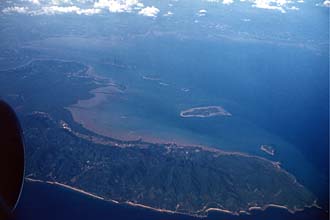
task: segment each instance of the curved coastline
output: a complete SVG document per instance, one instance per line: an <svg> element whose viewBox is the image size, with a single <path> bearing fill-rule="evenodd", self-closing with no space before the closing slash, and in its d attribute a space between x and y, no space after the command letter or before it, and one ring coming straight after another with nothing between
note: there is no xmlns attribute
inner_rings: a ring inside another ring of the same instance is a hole
<svg viewBox="0 0 330 220"><path fill-rule="evenodd" d="M318 209L323 209L315 203L300 209L289 209L288 207L274 204L268 204L261 207L255 206L250 207L246 210L242 210L235 212L229 210L217 208L209 208L204 210L204 214L184 213L184 212L156 208L149 206L137 203L129 202L131 201L122 202L102 197L97 195L75 187L69 185L54 181L48 181L30 178L26 176L25 181L35 182L52 185L58 186L78 193L88 196L92 198L115 204L127 205L132 207L136 207L150 210L163 213L178 214L195 217L202 219L209 216L209 212L216 212L235 216L248 215L252 215L254 211L265 211L270 208L282 209L286 211L291 214L294 214L298 212L303 212L305 209L314 207Z"/></svg>
<svg viewBox="0 0 330 220"><path fill-rule="evenodd" d="M59 185L85 194L100 199L117 203L140 207L150 209L155 211L181 214L200 217L205 217L211 211L215 211L219 212L233 215L238 216L241 214L251 214L252 211L257 210L263 211L270 207L280 208L284 209L293 214L298 211L302 211L306 208L316 207L320 208L317 204L316 199L311 205L305 205L304 208L294 208L292 209L284 205L279 205L270 203L262 206L251 206L244 210L235 211L231 211L226 209L216 208L207 208L199 210L193 213L176 211L164 209L161 209L138 203L134 203L129 201L125 202L121 202L107 198L102 197L74 187L72 186L57 182L47 181L40 181L52 184ZM215 157L223 155L237 156L244 157L249 157L265 161L272 164L278 172L282 172L291 178L293 183L298 187L303 187L296 179L293 175L289 173L285 170L281 168L279 162L275 162L265 158L257 156L246 154L239 152L229 152L205 146L189 146L177 145L174 143L169 143L165 145L169 150L174 147L175 148L192 148L196 151L207 151L213 153ZM148 142L139 141L138 143L128 143L130 142L119 143L115 140L106 142L107 138L95 137L82 134L78 132L72 130L68 124L63 121L60 124L61 127L79 138L99 144L125 148L128 147L137 147L144 148L148 147ZM33 178L28 180L34 180Z"/></svg>
<svg viewBox="0 0 330 220"><path fill-rule="evenodd" d="M90 91L90 94L93 94L92 98L84 100L80 100L75 104L66 108L68 110L69 110L75 122L79 123L76 119L74 114L74 110L88 108L92 108L106 101L109 95L118 92L122 92L122 90L118 90L118 87L113 83L109 81L108 83L100 85L100 87ZM260 210L264 211L269 207L273 207L286 209L288 212L293 213L303 210L305 208L299 209L291 209L285 206L278 205L272 204L268 204L261 207L250 207L246 210L242 210L237 212L224 209L216 208L208 208L200 211L204 214L186 213L163 209L159 209L141 204L127 201L122 204L127 204L132 206L136 206L162 212L174 213L194 216L201 217L205 217L205 213L212 211L218 211L223 213L235 215L239 215L241 212L249 214L254 210ZM182 111L180 114L181 117L197 117L201 118L210 117L218 115L227 116L231 116L231 113L227 112L223 107L219 106L205 106L203 107L197 107ZM294 176L286 171L280 167L278 162L274 162L269 160L262 157L254 156L238 152L227 152L212 148L203 146L202 145L201 150L206 150L216 152L216 153L231 154L258 158L270 162L277 168L285 173L292 178L297 185L303 187L296 180ZM73 189L82 193L89 194L92 196L97 197L104 200L119 203L118 201L107 199L73 187L60 183L56 182L52 182L46 181L46 183L59 185L65 187ZM94 143L102 144L102 140L98 139L94 139L89 136L84 137L76 133L75 135L90 141L97 141ZM188 114L200 110L208 110L212 108L216 110L215 112L206 112L206 114ZM315 202L314 204L306 206L306 208L313 207L318 207ZM142 140L138 140L143 145L144 142ZM188 147L186 146L178 145L177 147ZM116 147L121 145L115 144ZM126 147L130 147L129 143ZM63 127L65 130L66 128L64 125ZM92 129L86 128L90 131ZM103 143L103 144L108 145L107 143ZM85 128L84 124L82 124Z"/></svg>

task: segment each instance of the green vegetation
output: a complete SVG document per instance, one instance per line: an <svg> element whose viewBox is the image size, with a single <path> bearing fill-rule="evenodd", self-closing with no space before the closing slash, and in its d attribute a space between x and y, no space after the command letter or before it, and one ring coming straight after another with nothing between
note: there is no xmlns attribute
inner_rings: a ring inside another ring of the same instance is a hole
<svg viewBox="0 0 330 220"><path fill-rule="evenodd" d="M130 147L122 147L120 142L117 146L96 144L78 137L56 124L49 116L41 113L30 115L24 122L27 129L25 133L27 140L27 156L31 159L28 164L28 174L34 178L60 182L90 192L108 199L112 199L122 202L129 201L157 208L192 214L204 214L208 208L218 208L237 212L253 206L265 206L270 203L285 206L292 210L312 204L315 199L313 195L296 182L295 178L271 162L264 159L235 153L229 153L197 147L179 146L171 144L132 143ZM46 124L49 129L43 129Z"/></svg>

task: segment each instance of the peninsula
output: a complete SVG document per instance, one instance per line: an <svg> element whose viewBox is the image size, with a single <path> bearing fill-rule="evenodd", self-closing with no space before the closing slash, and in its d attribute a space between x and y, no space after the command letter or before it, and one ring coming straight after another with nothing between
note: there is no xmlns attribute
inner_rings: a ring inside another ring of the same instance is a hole
<svg viewBox="0 0 330 220"><path fill-rule="evenodd" d="M86 100L97 97L84 104L93 105L104 98L103 94L123 89L108 80L98 77L91 73L91 69L80 63L56 60L37 60L12 70L0 71L1 94L16 94L5 97L19 111L25 138L26 150L26 173L29 178L63 185L105 200L132 205L150 208L159 211L165 211L200 216L204 216L214 209L235 214L248 211L254 207L267 207L272 204L284 207L293 212L315 204L316 197L306 188L300 184L296 178L280 167L278 163L259 157L236 152L228 152L202 146L184 145L173 143L146 142L142 140L130 141L121 140L102 136L89 131L75 121L67 107L72 105L80 100ZM190 109L181 113L182 117L210 117L216 115L230 116L231 114L219 106L209 106ZM54 90L48 90L49 82L54 82ZM108 88L101 92L99 88ZM92 90L95 94L88 92Z"/></svg>

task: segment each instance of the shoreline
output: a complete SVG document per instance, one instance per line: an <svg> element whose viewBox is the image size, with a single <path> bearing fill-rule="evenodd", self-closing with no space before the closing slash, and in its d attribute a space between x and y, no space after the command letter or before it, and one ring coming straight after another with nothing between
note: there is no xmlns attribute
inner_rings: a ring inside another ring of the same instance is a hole
<svg viewBox="0 0 330 220"><path fill-rule="evenodd" d="M203 150L209 152L216 153L219 155L229 155L246 157L250 157L266 161L274 165L275 167L284 171L280 166L280 162L271 160L260 156L255 155L251 155L247 153L232 151L228 151L222 150L218 148L202 145L192 144L191 145L185 144L180 144L176 142L153 142L145 141L141 139L137 140L127 140L117 139L113 137L104 136L96 133L98 136L84 134L74 131L65 121L61 120L59 126L63 129L69 132L79 138L92 142L96 144L107 145L113 145L116 147L126 147L125 144L131 146L135 145L137 148L139 145L152 144L161 144L169 146L174 146L180 148L195 148L199 150ZM119 144L118 142L128 142L124 144ZM107 139L114 139L112 140L105 140Z"/></svg>
<svg viewBox="0 0 330 220"><path fill-rule="evenodd" d="M134 131L123 131L110 128L105 128L98 126L96 122L97 113L98 112L92 109L100 106L108 100L112 96L117 94L124 93L115 83L110 82L105 85L99 85L102 86L97 88L89 91L89 94L93 96L90 98L79 100L76 103L64 108L66 110L70 113L74 122L80 125L87 130L98 135L103 136L109 138L116 139L124 141L137 141L141 140L152 143L161 143L165 144L171 142L182 144L191 145L196 145L196 141L190 141L184 137L182 138L165 133L161 133L157 136L154 136L146 134L146 131L140 130L136 132ZM93 73L87 73L93 77ZM172 138L164 138L166 137L174 137Z"/></svg>
<svg viewBox="0 0 330 220"><path fill-rule="evenodd" d="M206 216L192 215L194 214L185 213L164 209L160 209L145 205L137 203L129 202L131 201L121 202L115 200L109 199L107 199L102 197L78 188L73 187L59 182L53 181L47 181L25 177L24 179L31 182L34 182L46 184L53 185L65 188L73 191L79 193L89 196L93 198L116 204L125 205L142 208L158 212L161 212L173 214L179 214L197 217L201 218Z"/></svg>
<svg viewBox="0 0 330 220"><path fill-rule="evenodd" d="M69 132L79 138L98 144L115 147L120 147L124 148L129 147L139 147L144 148L149 146L147 145L153 144L157 145L162 144L166 145L167 148L175 147L176 148L195 148L195 150L200 150L214 153L216 157L224 155L229 156L236 156L253 158L261 160L271 164L277 169L282 172L289 176L294 183L299 187L305 187L299 183L294 175L288 172L288 171L281 167L281 163L278 161L274 161L261 156L253 155L241 152L229 151L225 151L218 148L213 147L209 146L192 144L193 145L188 145L180 144L176 142L164 142L166 143L158 142L151 142L145 141L141 139L132 141L128 140L122 140L100 135L98 136L84 134L74 131L65 121L61 121L59 126L63 129Z"/></svg>
<svg viewBox="0 0 330 220"><path fill-rule="evenodd" d="M221 156L233 156L246 157L258 159L266 162L271 164L280 172L284 173L290 177L292 182L298 187L305 187L299 183L294 175L282 168L280 162L271 160L260 156L252 155L240 152L234 152L226 151L212 147L200 145L180 145L176 143L165 143L167 149L174 148L186 148L195 149L195 151L205 151L214 153L216 157ZM124 141L120 143L123 140L111 140L107 137L97 136L82 134L71 129L68 124L61 120L61 127L79 138L82 138L86 140L94 143L103 145L111 147L138 147L143 148L148 147L149 144L162 144L160 143L153 143L147 142L140 140L135 143L130 141ZM289 213L293 214L298 211L302 211L306 208L317 207L315 208L323 209L317 203L316 199L312 204L303 206L305 208L298 208L290 209L284 205L272 204L268 204L261 207L257 206L252 206L245 210L242 210L235 212L229 210L217 208L208 208L204 210L199 211L207 213L210 211L217 211L233 215L248 214L252 211L257 210L263 211L267 209L272 207L286 209ZM202 217L206 215L195 214L178 212L176 211L159 209L136 203L128 202L128 205L132 205L146 208L151 209L157 211L175 213L195 216Z"/></svg>
<svg viewBox="0 0 330 220"><path fill-rule="evenodd" d="M123 130L119 130L115 128L106 128L98 125L97 120L98 114L96 108L107 102L111 98L125 93L125 89L122 88L109 78L97 74L91 66L88 65L84 75L92 79L97 87L88 91L91 96L90 98L77 100L76 103L70 105L64 108L66 110L72 115L73 121L93 133L110 138L123 140L126 141L136 141L141 140L152 143L165 143L173 142L184 145L199 145L201 141L188 139L187 137L183 137L175 136L175 133L165 132L158 133L155 135L151 135L143 130L133 130L129 131ZM201 109L214 108L218 109L218 112L209 114L211 115L202 117L210 117L218 115L231 116L231 113L228 112L220 106L209 106L193 108L191 109ZM158 81L161 79L145 76L141 76L146 80ZM179 116L184 117L200 117L198 116L182 116L182 111ZM121 116L121 118L125 118L125 116Z"/></svg>
<svg viewBox="0 0 330 220"><path fill-rule="evenodd" d="M90 197L92 198L119 205L127 205L131 207L136 207L163 213L176 214L195 217L202 219L203 218L208 217L209 212L215 211L219 213L232 215L235 216L239 216L243 214L248 215L252 215L254 211L265 211L270 208L274 208L281 209L285 210L291 214L295 214L297 212L303 212L307 208L312 208L314 207L318 209L323 210L321 207L316 204L316 201L311 205L298 209L291 209L287 207L282 205L272 204L268 204L261 207L257 206L253 206L248 208L247 210L233 211L228 210L219 208L208 208L204 210L205 214L188 213L170 210L151 207L151 206L130 202L131 201L120 202L116 200L105 198L89 192L72 186L55 181L48 181L36 179L25 177L24 180L30 182L40 183L58 186Z"/></svg>
<svg viewBox="0 0 330 220"><path fill-rule="evenodd" d="M93 97L83 100L78 100L74 105L64 108L70 112L74 122L81 125L90 132L99 135L97 136L81 134L71 130L75 135L95 143L107 145L113 144L114 143L104 143L108 137L114 140L115 146L122 147L121 144L115 143L120 141L133 142L141 142L137 145L143 145L144 143L174 145L181 148L189 147L193 147L211 152L217 153L217 157L221 154L228 155L232 155L257 158L269 162L274 166L292 178L292 181L297 184L298 187L304 187L299 183L298 183L295 177L282 168L280 166L279 162L272 161L263 157L239 152L229 152L211 147L195 145L193 146L175 145L179 143L175 141L171 143L167 142L150 142L145 139L140 138L136 140L117 139L112 135L105 135L89 128L85 123L80 123L75 116L75 110L92 108L103 103L113 94L124 91L119 89L115 83L110 83L109 79L103 77L103 80L107 79L109 83L97 84L101 87L88 91ZM233 116L220 106L206 106L204 107L196 107L180 112L180 117L198 117L202 118L216 116L216 115L229 116ZM243 210L235 212L223 209L215 208L210 208L202 211L206 213L210 211L218 211L224 213L235 215L240 215L241 211L250 215L250 211L259 210L263 211L270 207L286 209L288 212L293 213L304 210L304 208L298 209L295 208L291 209L285 206L273 204L269 204L261 207L250 207L245 211ZM149 209L161 212L175 213L200 217L204 217L206 215L192 214L155 208L141 204L130 202L123 202L119 204L125 204ZM205 116L201 114L193 115L185 115L185 113L189 113L198 110L210 109L208 108L216 108L219 112L211 113ZM64 187L70 187L74 190L87 194L88 192L63 184L56 182L52 182L46 181L46 183L55 184ZM95 79L96 83L98 78L95 72L88 70L86 72L87 76L91 76L91 78ZM305 206L306 208L315 207L320 208L315 202L311 205ZM129 144L125 147L131 147L137 144ZM99 197L101 199L108 201L112 201L112 200ZM118 201L113 200L114 202L119 203ZM84 137L80 135L86 135ZM93 194L89 195L93 197Z"/></svg>

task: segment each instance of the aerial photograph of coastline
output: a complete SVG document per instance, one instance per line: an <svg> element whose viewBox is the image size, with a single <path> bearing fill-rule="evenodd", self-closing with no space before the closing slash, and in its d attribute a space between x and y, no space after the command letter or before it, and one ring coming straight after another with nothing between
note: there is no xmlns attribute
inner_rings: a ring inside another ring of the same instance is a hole
<svg viewBox="0 0 330 220"><path fill-rule="evenodd" d="M329 18L330 0L43 0L1 0L0 8L0 220L57 220L61 219L100 220L324 220L329 219Z"/></svg>

